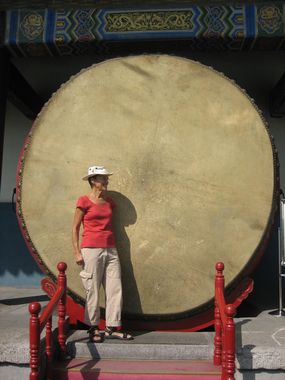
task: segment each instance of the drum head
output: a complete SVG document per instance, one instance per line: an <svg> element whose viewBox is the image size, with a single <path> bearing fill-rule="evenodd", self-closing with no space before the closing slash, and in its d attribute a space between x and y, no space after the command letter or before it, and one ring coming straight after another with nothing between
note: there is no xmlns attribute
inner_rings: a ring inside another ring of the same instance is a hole
<svg viewBox="0 0 285 380"><path fill-rule="evenodd" d="M271 141L261 116L248 97L236 84L210 68L186 59L164 55L145 55L109 60L82 71L59 89L44 108L36 120L21 159L21 174L19 178L19 214L25 229L25 235L34 254L52 276L57 274L57 262L64 261L68 264L68 288L73 297L84 300L84 292L79 275L80 268L75 264L72 251L71 230L77 197L90 192L89 184L81 180L90 165L103 165L113 172L109 185L110 194L118 205L114 218L114 226L122 268L125 313L143 316L167 316L196 312L214 297L215 262L225 262L226 285L243 276L243 271L259 251L270 222L274 197L274 162Z"/></svg>

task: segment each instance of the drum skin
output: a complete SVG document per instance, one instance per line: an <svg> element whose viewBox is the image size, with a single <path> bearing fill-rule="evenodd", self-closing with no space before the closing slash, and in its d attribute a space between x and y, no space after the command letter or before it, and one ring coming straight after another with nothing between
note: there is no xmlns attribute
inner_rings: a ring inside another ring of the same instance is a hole
<svg viewBox="0 0 285 380"><path fill-rule="evenodd" d="M90 165L104 165L114 173L109 182L109 194L117 204L113 222L122 268L124 313L135 318L170 318L198 314L211 304L214 294L215 262L224 261L226 285L232 289L247 275L252 264L260 255L271 225L276 201L276 164L272 141L262 117L250 98L235 83L213 69L187 59L164 55L143 55L109 60L86 69L73 77L57 91L39 114L29 135L19 161L18 194L18 215L27 243L40 266L53 278L57 273L56 264L64 260L68 265L68 293L78 302L84 302L84 292L79 275L80 268L74 262L70 233L77 198L90 191L88 183L81 180ZM104 307L104 296L100 305Z"/></svg>

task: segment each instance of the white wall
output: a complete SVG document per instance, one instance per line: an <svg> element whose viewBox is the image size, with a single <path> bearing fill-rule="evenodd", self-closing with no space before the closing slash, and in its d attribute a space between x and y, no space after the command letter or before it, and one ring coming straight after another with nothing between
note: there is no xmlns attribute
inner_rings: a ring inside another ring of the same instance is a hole
<svg viewBox="0 0 285 380"><path fill-rule="evenodd" d="M32 125L32 121L28 119L16 108L9 102L7 104L5 128L3 156L2 175L1 183L0 202L10 202L12 198L12 194L13 190L16 186L16 171L18 159L23 142L28 133L28 132Z"/></svg>

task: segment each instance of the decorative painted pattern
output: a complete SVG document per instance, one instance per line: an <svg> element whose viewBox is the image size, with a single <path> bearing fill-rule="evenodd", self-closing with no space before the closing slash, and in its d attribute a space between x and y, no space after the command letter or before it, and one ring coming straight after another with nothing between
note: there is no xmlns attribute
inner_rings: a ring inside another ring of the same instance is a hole
<svg viewBox="0 0 285 380"><path fill-rule="evenodd" d="M258 10L258 22L261 30L268 34L273 34L276 32L284 32L284 16L282 12L282 5L278 4L278 7L277 5L273 5L263 6L259 9Z"/></svg>
<svg viewBox="0 0 285 380"><path fill-rule="evenodd" d="M105 18L106 20L105 32L114 32L119 33L141 31L145 32L152 31L177 30L193 30L193 24L192 20L193 14L193 10L185 10L173 12L169 11L136 12L120 12L108 13Z"/></svg>
<svg viewBox="0 0 285 380"><path fill-rule="evenodd" d="M148 43L149 47L154 42L175 42L182 44L192 50L248 50L263 49L276 50L285 48L285 6L283 2L276 2L238 5L222 5L201 6L191 5L181 8L162 7L158 9L95 9L89 8L60 10L54 9L19 9L7 11L6 16L5 44L15 56L30 56L47 54L58 56L73 54L83 54L91 51L102 52L109 52L120 47L122 42L127 43Z"/></svg>

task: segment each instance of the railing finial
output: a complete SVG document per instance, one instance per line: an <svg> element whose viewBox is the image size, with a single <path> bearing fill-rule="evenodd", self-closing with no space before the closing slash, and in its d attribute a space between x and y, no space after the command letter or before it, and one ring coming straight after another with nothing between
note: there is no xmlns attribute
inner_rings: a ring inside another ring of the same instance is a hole
<svg viewBox="0 0 285 380"><path fill-rule="evenodd" d="M224 268L224 263L222 262L217 262L215 267L218 272L223 272Z"/></svg>
<svg viewBox="0 0 285 380"><path fill-rule="evenodd" d="M58 263L57 268L59 271L60 272L65 272L67 268L67 264L63 262L59 262L61 263Z"/></svg>
<svg viewBox="0 0 285 380"><path fill-rule="evenodd" d="M236 307L235 309L234 305L230 304L227 304L225 307L225 312L227 317L232 318L233 318L236 312Z"/></svg>
<svg viewBox="0 0 285 380"><path fill-rule="evenodd" d="M33 302L29 304L29 311L31 315L36 315L36 316L40 313L41 309L41 305L37 302Z"/></svg>

